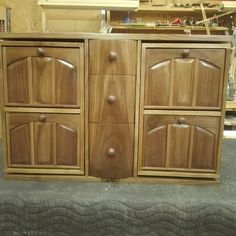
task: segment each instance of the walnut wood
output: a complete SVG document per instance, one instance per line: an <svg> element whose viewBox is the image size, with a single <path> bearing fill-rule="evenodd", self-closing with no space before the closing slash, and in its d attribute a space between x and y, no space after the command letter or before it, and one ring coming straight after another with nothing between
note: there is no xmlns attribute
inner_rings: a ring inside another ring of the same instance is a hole
<svg viewBox="0 0 236 236"><path fill-rule="evenodd" d="M128 75L136 75L136 68L137 42L130 40L90 40L89 45L89 74L94 75L94 74L101 75L113 75L117 74Z"/></svg>
<svg viewBox="0 0 236 236"><path fill-rule="evenodd" d="M92 122L113 122L123 123L134 122L135 102L135 76L113 76L106 75L102 76L89 76L89 120Z"/></svg>
<svg viewBox="0 0 236 236"><path fill-rule="evenodd" d="M6 60L7 66L7 77L4 82L6 85L8 97L6 97L7 103L21 106L24 104L45 106L49 105L53 106L56 105L79 106L80 100L80 89L79 91L80 76L79 69L82 69L80 63L80 49L72 48L52 48L45 47L40 49L45 51L38 57L37 47L5 47ZM30 95L30 94L32 94L32 99Z"/></svg>
<svg viewBox="0 0 236 236"><path fill-rule="evenodd" d="M216 107L221 108L221 97L223 92L222 88L223 80L225 49L203 49L205 50L191 48L189 49L181 49L177 48L173 49L151 48L146 48L145 75L145 99L145 106L185 106L191 109L194 107ZM187 54L183 52L189 50ZM184 58L182 57L183 53L185 54Z"/></svg>
<svg viewBox="0 0 236 236"><path fill-rule="evenodd" d="M46 117L41 121L42 114L39 113L7 113L7 130L9 138L10 164L27 164L30 166L32 163L32 156L35 158L34 163L36 165L52 165L56 166L61 165L75 166L80 167L82 157L79 155L79 146L80 142L79 131L80 120L79 115L65 114L43 114ZM56 157L56 163L53 163L53 158L54 152ZM33 143L33 150L31 148L31 139ZM33 151L34 155L32 155Z"/></svg>
<svg viewBox="0 0 236 236"><path fill-rule="evenodd" d="M130 124L116 124L102 123L100 124L90 123L89 128L90 126L90 166L89 175L97 177L110 179L125 178L133 176L133 148L134 140L133 142L134 125Z"/></svg>
<svg viewBox="0 0 236 236"><path fill-rule="evenodd" d="M55 41L59 34L15 35L3 34L1 43L2 62L0 75L4 102L3 117L3 134L6 155L4 164L5 174L19 174L84 175L84 179L95 179L99 178L112 179L126 178L128 182L133 177L138 181L144 181L148 177L219 178L220 155L223 126L225 93L230 49L228 37L216 37L152 35L93 34L63 35Z"/></svg>
<svg viewBox="0 0 236 236"><path fill-rule="evenodd" d="M143 140L142 166L145 167L163 167L171 169L172 168L184 168L189 170L194 169L203 169L210 170L208 169L216 170L217 151L220 120L220 117L193 116L169 115L168 116L162 115L145 115L144 122ZM191 141L193 144L193 150L189 151ZM184 120L184 124L179 123L179 119ZM188 162L189 158L191 162L189 167Z"/></svg>

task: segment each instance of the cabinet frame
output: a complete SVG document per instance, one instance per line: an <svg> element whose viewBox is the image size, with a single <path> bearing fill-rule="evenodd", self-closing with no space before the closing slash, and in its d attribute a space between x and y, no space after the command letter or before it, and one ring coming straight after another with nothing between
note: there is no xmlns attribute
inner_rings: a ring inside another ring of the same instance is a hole
<svg viewBox="0 0 236 236"><path fill-rule="evenodd" d="M217 180L220 176L220 165L222 145L225 112L226 92L226 88L228 76L230 55L231 53L230 44L214 44L200 43L196 44L188 43L185 44L181 43L142 43L141 70L141 75L139 117L139 132L138 165L137 169L139 177L144 178L153 176L160 177L183 177L198 178L215 179ZM203 48L212 49L221 49L225 50L224 67L222 73L222 79L221 83L220 90L222 94L220 99L221 103L220 109L212 108L214 109L202 109L202 107L194 108L190 108L185 111L186 107L176 107L166 106L160 107L156 106L150 107L145 107L144 103L145 89L146 63L146 49L152 49L165 48L176 48L205 49ZM144 125L144 115L146 114L155 115L159 114L166 115L188 115L215 116L220 118L217 153L216 160L215 158L216 171L203 171L187 169L178 170L172 169L171 171L167 169L161 168L147 168L146 170L142 168L143 139L144 131L143 129Z"/></svg>
<svg viewBox="0 0 236 236"><path fill-rule="evenodd" d="M85 165L84 152L85 146L84 142L85 128L85 119L84 115L85 111L84 98L84 90L85 86L84 79L85 72L84 65L85 67L84 56L85 51L84 48L84 44L81 39L77 42L65 42L29 41L5 41L1 43L0 52L4 63L0 65L0 87L2 95L1 96L1 110L3 121L2 119L3 141L4 163L4 172L6 175L23 174L57 175L85 175ZM6 88L4 82L4 78L6 78L6 59L3 55L3 46L20 47L34 47L69 48L79 48L79 68L77 68L79 80L79 96L80 106L79 108L67 107L66 105L54 107L46 106L41 109L40 105L36 106L24 106L4 105ZM76 166L64 166L62 165L53 167L51 166L35 166L31 167L22 165L15 165L9 166L10 161L9 152L9 138L7 134L7 129L6 114L11 112L34 113L47 113L51 114L55 113L62 114L78 114L80 117L79 131L78 135L79 143L79 160L80 167Z"/></svg>

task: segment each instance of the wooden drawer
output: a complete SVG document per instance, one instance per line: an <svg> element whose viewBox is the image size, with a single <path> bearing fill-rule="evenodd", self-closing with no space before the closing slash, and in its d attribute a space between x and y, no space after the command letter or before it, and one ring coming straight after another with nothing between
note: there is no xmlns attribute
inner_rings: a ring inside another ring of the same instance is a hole
<svg viewBox="0 0 236 236"><path fill-rule="evenodd" d="M89 112L89 117L91 122L107 122L130 123L134 122L135 95L135 76L111 76L108 75L104 76L89 76L89 97L90 101Z"/></svg>
<svg viewBox="0 0 236 236"><path fill-rule="evenodd" d="M15 47L3 47L4 59L4 75L5 97L5 105L24 106L41 106L56 107L60 106L69 107L79 107L81 94L80 91L81 84L83 80L83 63L81 59L81 54L82 52L80 48L68 48L46 47L27 47L19 46Z"/></svg>
<svg viewBox="0 0 236 236"><path fill-rule="evenodd" d="M145 108L166 107L164 106L194 109L219 109L220 111L222 104L224 73L224 67L225 49L211 49L207 48L203 49L187 48L174 48L170 49L164 48L146 48L145 53L145 71L143 81L144 79L144 104Z"/></svg>
<svg viewBox="0 0 236 236"><path fill-rule="evenodd" d="M124 75L136 75L137 53L137 42L130 40L90 40L89 45L89 74L94 75L94 74L101 75L111 75L115 74Z"/></svg>
<svg viewBox="0 0 236 236"><path fill-rule="evenodd" d="M220 117L212 117L201 115L153 115L144 115L144 121L142 143L142 152L140 152L139 167L140 173L151 175L151 173L155 175L155 171L161 170L164 171L177 170L191 172L191 171L212 172L216 171L217 166L218 144L220 121Z"/></svg>
<svg viewBox="0 0 236 236"><path fill-rule="evenodd" d="M76 114L58 114L36 113L7 113L6 116L7 138L8 142L8 151L9 157L8 166L13 167L34 167L42 168L44 167L53 169L60 166L64 168L75 168L83 170L83 162L82 149L80 146L81 142L80 125L80 115Z"/></svg>
<svg viewBox="0 0 236 236"><path fill-rule="evenodd" d="M134 141L133 140L134 126L130 124L107 124L109 123L100 124L90 123L90 164L89 175L98 177L111 179L114 178L120 178L131 177L133 174L133 145Z"/></svg>

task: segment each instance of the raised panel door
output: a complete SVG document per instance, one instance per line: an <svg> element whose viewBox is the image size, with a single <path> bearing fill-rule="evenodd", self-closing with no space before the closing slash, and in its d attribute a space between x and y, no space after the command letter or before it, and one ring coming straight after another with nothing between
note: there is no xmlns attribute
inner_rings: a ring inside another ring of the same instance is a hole
<svg viewBox="0 0 236 236"><path fill-rule="evenodd" d="M191 171L200 170L211 171L216 170L218 140L218 136L220 121L220 117L195 116L187 115L183 116L179 115L144 115L144 125L142 141L142 155L140 155L139 166L139 170L148 170L152 171L159 170L183 170L191 172Z"/></svg>
<svg viewBox="0 0 236 236"><path fill-rule="evenodd" d="M22 47L4 47L5 68L4 85L6 89L6 103L10 105L21 105L28 106L32 105L37 106L66 106L79 107L80 103L80 80L82 80L83 63L81 60L81 51L79 48L39 47Z"/></svg>
<svg viewBox="0 0 236 236"><path fill-rule="evenodd" d="M179 107L191 109L193 108L198 109L220 109L223 91L224 67L225 49L211 49L207 48L203 50L201 49L189 48L185 49L177 48L170 49L164 48L149 48L144 46L145 50L144 67L145 72L143 77L144 83L144 108L163 107L167 106L172 107Z"/></svg>
<svg viewBox="0 0 236 236"><path fill-rule="evenodd" d="M79 147L81 143L80 136L80 119L79 115L73 114L57 114L35 113L7 113L7 129L9 144L10 155L9 157L11 165L16 164L30 167L39 166L46 166L50 168L55 168L60 166L67 167L75 167L82 170L84 169L83 162L83 156L81 156L81 150Z"/></svg>

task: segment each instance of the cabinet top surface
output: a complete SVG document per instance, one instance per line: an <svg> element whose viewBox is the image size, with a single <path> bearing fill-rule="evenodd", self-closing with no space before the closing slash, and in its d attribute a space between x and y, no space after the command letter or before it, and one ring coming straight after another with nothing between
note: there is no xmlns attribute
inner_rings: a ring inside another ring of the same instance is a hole
<svg viewBox="0 0 236 236"><path fill-rule="evenodd" d="M203 43L210 42L232 42L232 36L207 35L192 35L170 34L130 34L124 33L126 34L116 33L118 34L113 33L109 34L97 33L0 33L0 41L11 40L51 40L60 41L67 40L74 41L88 39L127 39L147 41L156 41L165 42L169 41L174 42L205 42Z"/></svg>

